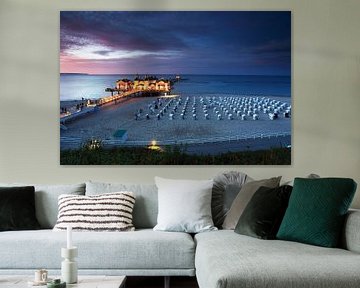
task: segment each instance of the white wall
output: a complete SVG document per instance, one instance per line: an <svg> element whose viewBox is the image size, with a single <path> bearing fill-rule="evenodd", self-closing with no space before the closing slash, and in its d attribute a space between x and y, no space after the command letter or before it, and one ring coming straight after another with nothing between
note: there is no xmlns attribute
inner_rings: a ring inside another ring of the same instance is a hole
<svg viewBox="0 0 360 288"><path fill-rule="evenodd" d="M360 1L314 0L271 0L224 1L213 0L152 1L144 0L75 0L0 0L0 182L73 183L90 179L103 181L152 182L155 175L178 178L210 178L221 171L233 169L244 171L256 178L283 175L285 179L315 173L325 176L340 176L353 178L360 184L360 19ZM58 121L59 101L59 10L291 10L293 21L293 104L294 108L293 127L293 158L291 166L106 166L71 167L59 165L59 125ZM360 196L358 191L353 207L360 207Z"/></svg>

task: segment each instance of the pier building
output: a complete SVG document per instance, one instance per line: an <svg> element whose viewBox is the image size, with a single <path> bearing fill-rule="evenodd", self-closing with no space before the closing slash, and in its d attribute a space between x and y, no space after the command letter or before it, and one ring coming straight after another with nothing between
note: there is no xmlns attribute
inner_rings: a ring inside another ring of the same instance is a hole
<svg viewBox="0 0 360 288"><path fill-rule="evenodd" d="M132 81L128 79L121 79L116 82L116 89L123 92L134 91L138 91L161 92L170 92L171 90L171 81L167 79L159 79L153 76L145 76L144 78L138 77L137 77Z"/></svg>

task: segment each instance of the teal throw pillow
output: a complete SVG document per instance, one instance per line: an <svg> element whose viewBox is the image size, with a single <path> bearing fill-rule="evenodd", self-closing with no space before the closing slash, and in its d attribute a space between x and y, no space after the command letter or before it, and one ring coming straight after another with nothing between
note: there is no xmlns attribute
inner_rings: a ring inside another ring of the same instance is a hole
<svg viewBox="0 0 360 288"><path fill-rule="evenodd" d="M337 247L339 243L340 238L345 216L351 203L355 193L357 184L352 179L344 178L321 178L315 179L295 178L294 185L286 212L277 235L277 239L283 240L294 241L308 244L326 247Z"/></svg>

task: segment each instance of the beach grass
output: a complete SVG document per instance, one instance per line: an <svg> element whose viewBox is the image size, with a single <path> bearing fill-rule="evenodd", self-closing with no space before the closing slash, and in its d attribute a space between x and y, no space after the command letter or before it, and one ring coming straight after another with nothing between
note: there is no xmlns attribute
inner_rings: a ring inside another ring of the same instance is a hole
<svg viewBox="0 0 360 288"><path fill-rule="evenodd" d="M161 150L155 150L146 148L132 147L127 147L108 149L98 148L100 149L88 149L84 147L80 149L72 150L63 150L60 154L60 161L61 165L291 165L291 150L287 148L276 148L265 150L234 152L229 152L216 155L194 155L186 153L186 146L168 146Z"/></svg>

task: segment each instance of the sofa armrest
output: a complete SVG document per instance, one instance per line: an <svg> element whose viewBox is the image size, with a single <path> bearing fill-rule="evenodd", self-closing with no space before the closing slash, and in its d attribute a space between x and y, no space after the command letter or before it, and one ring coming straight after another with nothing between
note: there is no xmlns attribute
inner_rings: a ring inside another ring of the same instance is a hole
<svg viewBox="0 0 360 288"><path fill-rule="evenodd" d="M346 217L344 225L343 240L343 248L347 249L347 250L355 252L360 253L360 210L349 210L349 211Z"/></svg>

